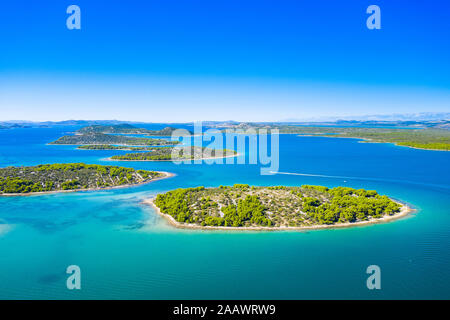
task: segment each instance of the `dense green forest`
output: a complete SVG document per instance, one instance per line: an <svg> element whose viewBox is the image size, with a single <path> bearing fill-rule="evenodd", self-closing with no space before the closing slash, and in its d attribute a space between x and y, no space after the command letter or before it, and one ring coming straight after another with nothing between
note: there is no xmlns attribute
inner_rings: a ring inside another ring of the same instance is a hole
<svg viewBox="0 0 450 320"><path fill-rule="evenodd" d="M77 133L86 134L100 133L109 134L144 134L150 136L171 136L173 132L178 128L170 127L166 127L160 130L150 130L143 128L139 128L129 124L120 124L118 125L92 125L84 127L78 130Z"/></svg>
<svg viewBox="0 0 450 320"><path fill-rule="evenodd" d="M105 145L109 144L116 145L146 146L153 145L172 145L180 143L176 141L170 141L162 139L142 138L127 136L106 134L100 133L94 133L92 134L88 134L66 135L49 144L77 145Z"/></svg>
<svg viewBox="0 0 450 320"><path fill-rule="evenodd" d="M222 157L228 155L236 155L236 151L232 150L222 149L215 149L196 147L164 147L160 148L154 148L152 152L133 153L129 153L124 155L120 155L112 156L111 159L118 160L146 160L150 161L167 160L190 160L207 158L212 157Z"/></svg>
<svg viewBox="0 0 450 320"><path fill-rule="evenodd" d="M12 167L0 168L0 193L4 194L13 193L28 193L50 191L72 190L93 189L123 185L143 183L162 176L162 173L152 171L140 170L129 168L113 166L91 165L80 163L71 163L67 164L49 164L25 167Z"/></svg>
<svg viewBox="0 0 450 320"><path fill-rule="evenodd" d="M392 215L400 211L401 206L386 196L379 195L376 191L343 187L329 188L321 186L304 185L300 187L287 187L283 186L267 187L258 187L241 184L237 184L233 186L221 186L217 188L206 188L202 187L183 189L177 189L157 196L154 203L162 213L172 216L176 221L204 226L247 227L253 226L266 227L273 227L288 226L295 227L321 225L330 225L349 222L350 223L380 218L385 215Z"/></svg>
<svg viewBox="0 0 450 320"><path fill-rule="evenodd" d="M121 150L140 151L150 151L155 149L155 147L141 147L125 146L105 145L101 144L103 145L82 145L77 147L77 149L92 150Z"/></svg>
<svg viewBox="0 0 450 320"><path fill-rule="evenodd" d="M278 129L281 134L296 134L308 136L334 137L359 138L365 139L371 142L386 143L393 143L397 145L434 150L450 150L450 130L446 129L436 129L432 128L422 129L376 128L347 127L325 126L306 126L286 125L270 124L272 125L254 124L242 124L233 128L246 130L251 129L255 129L258 134L260 129ZM224 131L227 129L221 129Z"/></svg>

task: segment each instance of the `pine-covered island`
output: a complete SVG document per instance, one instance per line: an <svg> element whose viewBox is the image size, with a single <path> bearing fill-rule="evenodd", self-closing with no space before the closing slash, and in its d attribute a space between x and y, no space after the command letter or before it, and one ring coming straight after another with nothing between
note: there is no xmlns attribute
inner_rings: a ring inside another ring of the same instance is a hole
<svg viewBox="0 0 450 320"><path fill-rule="evenodd" d="M205 147L189 146L182 147L181 145L176 147L157 147L147 152L128 153L123 155L116 155L109 158L106 160L129 161L173 161L196 160L217 159L229 157L235 157L239 155L236 151L227 149L214 149Z"/></svg>
<svg viewBox="0 0 450 320"><path fill-rule="evenodd" d="M175 145L179 143L178 141L171 141L163 139L159 139L138 137L119 135L108 134L100 133L90 133L80 134L78 133L74 135L65 135L54 141L48 144L55 145L112 145L135 146L148 146L171 145Z"/></svg>
<svg viewBox="0 0 450 320"><path fill-rule="evenodd" d="M92 134L96 133L113 134L140 134L150 136L171 136L178 128L170 127L166 127L162 129L158 130L151 130L143 128L139 128L130 124L124 123L123 124L113 125L92 125L86 126L78 130L77 129L77 133L82 134ZM189 132L192 134L192 132L188 131Z"/></svg>
<svg viewBox="0 0 450 320"><path fill-rule="evenodd" d="M323 186L304 185L300 187L274 186L270 187L252 186L244 184L237 184L233 186L222 186L215 188L209 188L201 187L173 190L144 201L155 208L156 212L166 218L172 225L183 228L262 230L314 229L319 228L342 227L387 221L401 217L413 210L407 206L395 201L384 195L379 195L376 191L343 187L328 188Z"/></svg>
<svg viewBox="0 0 450 320"><path fill-rule="evenodd" d="M0 168L0 195L22 195L39 193L60 192L88 190L95 190L118 187L124 187L146 183L172 176L172 174L165 172L142 170L136 170L132 168L113 166L94 165L81 163L70 163L66 164L46 164L34 166Z"/></svg>

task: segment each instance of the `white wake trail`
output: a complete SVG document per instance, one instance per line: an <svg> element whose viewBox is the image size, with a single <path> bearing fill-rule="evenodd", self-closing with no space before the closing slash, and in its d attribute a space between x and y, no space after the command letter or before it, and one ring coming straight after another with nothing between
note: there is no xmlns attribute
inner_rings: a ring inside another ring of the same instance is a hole
<svg viewBox="0 0 450 320"><path fill-rule="evenodd" d="M316 174L304 173L271 171L270 173L275 174L302 176L312 177L329 178L339 179L360 180L367 181L386 182L404 184L409 184L425 186L448 190L450 189L450 186L444 185L435 184L427 183L412 181L395 179L381 178L362 177L340 176L328 175ZM346 182L348 181L343 181Z"/></svg>
<svg viewBox="0 0 450 320"><path fill-rule="evenodd" d="M301 173L283 172L278 172L272 171L269 173L276 174L292 175L303 176L319 177L330 178L349 179L366 179L364 178L353 177L339 176L326 175L316 174Z"/></svg>

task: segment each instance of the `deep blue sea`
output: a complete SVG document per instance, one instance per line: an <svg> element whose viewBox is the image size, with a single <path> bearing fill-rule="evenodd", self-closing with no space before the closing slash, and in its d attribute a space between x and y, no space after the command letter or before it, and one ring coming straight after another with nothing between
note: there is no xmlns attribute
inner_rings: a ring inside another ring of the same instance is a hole
<svg viewBox="0 0 450 320"><path fill-rule="evenodd" d="M79 162L128 166L138 169L162 170L176 173L175 177L125 189L16 197L0 197L0 299L293 299L450 299L450 152L419 150L387 144L359 143L358 139L345 139L280 135L280 172L293 174L260 175L260 165L240 165L174 164L170 162L109 162L102 159L123 151L76 150L74 146L46 145L51 141L79 127L57 126L48 128L31 128L0 130L0 167L38 164ZM290 185L314 184L332 187L341 185L375 190L412 205L417 211L403 219L388 223L353 228L302 232L254 232L183 230L173 228L150 207L142 204L142 200L172 189L197 186L209 187L245 183L255 185ZM67 290L66 285L66 267L77 264L81 269L81 290ZM381 269L381 290L368 290L366 286L366 267L377 264Z"/></svg>

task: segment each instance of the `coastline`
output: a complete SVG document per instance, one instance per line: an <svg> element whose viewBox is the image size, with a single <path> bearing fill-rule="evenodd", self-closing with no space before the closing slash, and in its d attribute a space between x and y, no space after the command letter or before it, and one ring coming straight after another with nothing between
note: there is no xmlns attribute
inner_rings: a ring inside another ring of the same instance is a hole
<svg viewBox="0 0 450 320"><path fill-rule="evenodd" d="M393 201L401 205L400 212L390 216L386 215L381 218L350 223L351 222L329 225L316 225L312 226L290 227L286 226L278 227L236 227L214 226L204 226L193 224L187 224L178 222L171 216L161 212L159 208L154 203L154 198L150 198L142 201L142 203L153 207L156 213L166 219L169 224L177 228L184 229L214 230L220 230L224 231L228 230L237 231L301 231L310 230L329 229L348 228L373 224L385 223L403 218L416 211L416 210L401 202L391 199Z"/></svg>
<svg viewBox="0 0 450 320"><path fill-rule="evenodd" d="M117 146L132 147L153 147L151 148L158 147L162 147L179 146L176 144L172 144L152 145L143 145L135 144L137 145L121 144L113 144ZM105 143L85 144L73 144L47 143L44 145L65 146L91 146L104 145ZM75 148L78 150L125 150L123 149L81 149Z"/></svg>
<svg viewBox="0 0 450 320"><path fill-rule="evenodd" d="M227 158L236 157L240 156L241 154L237 153L239 154L225 156L217 157L211 157L196 159L178 159L172 160L174 159L166 160L130 160L112 159L111 157L100 159L103 161L127 161L136 162L134 161L141 162L170 162L177 161L181 162L190 161L197 161L210 160Z"/></svg>
<svg viewBox="0 0 450 320"><path fill-rule="evenodd" d="M336 138L353 139L362 140L358 142L361 143L385 143L392 144L398 147L403 147L420 150L433 151L450 151L450 150L442 149L432 149L417 147L409 146L405 145L401 145L396 142L386 141L376 141L372 139L368 138L358 137L350 137L335 135L315 135L311 134L307 135L297 134L297 136L302 137L315 137Z"/></svg>
<svg viewBox="0 0 450 320"><path fill-rule="evenodd" d="M147 147L151 148L147 150L142 150L124 149L88 149L77 147L76 150L96 151L150 151L154 148L171 147L175 147L178 145L156 145L154 146L135 146L138 147ZM122 145L120 146L127 147L135 147L133 146ZM81 146L85 146L83 145L78 145Z"/></svg>
<svg viewBox="0 0 450 320"><path fill-rule="evenodd" d="M62 190L48 191L40 192L18 193L0 193L0 196L9 197L25 196L42 195L62 193L76 192L95 191L99 191L115 189L136 187L147 184L156 181L173 177L176 175L170 172L162 171L156 171L165 175L145 182L133 184L129 184L100 188L90 188L84 189L66 190Z"/></svg>

